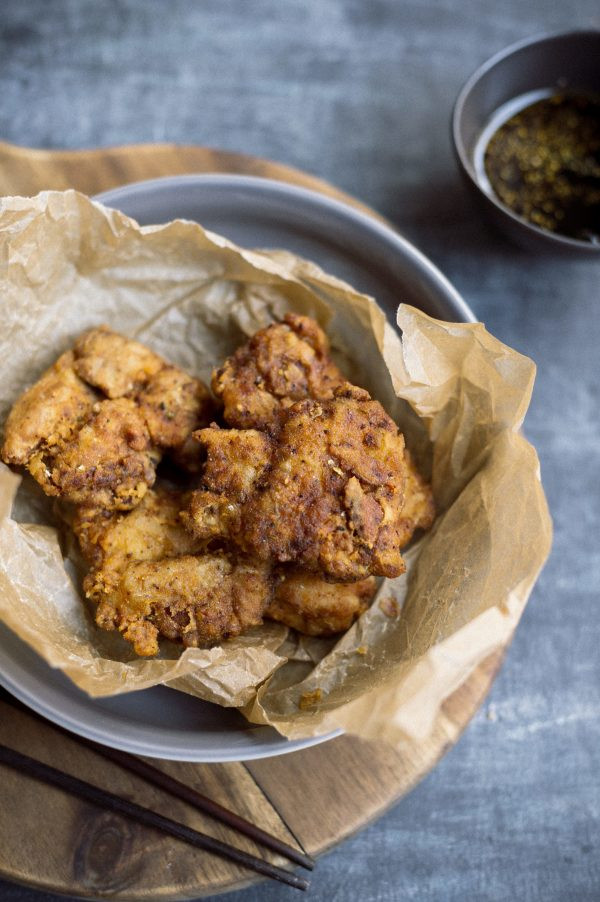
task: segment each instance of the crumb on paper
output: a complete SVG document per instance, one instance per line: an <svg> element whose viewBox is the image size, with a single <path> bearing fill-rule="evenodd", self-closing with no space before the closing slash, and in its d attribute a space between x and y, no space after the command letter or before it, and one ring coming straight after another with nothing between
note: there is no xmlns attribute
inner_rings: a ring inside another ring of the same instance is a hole
<svg viewBox="0 0 600 902"><path fill-rule="evenodd" d="M318 688L312 691L303 693L300 698L298 706L301 710L306 710L319 703L322 699L323 694L322 689Z"/></svg>
<svg viewBox="0 0 600 902"><path fill-rule="evenodd" d="M363 656L367 654L367 647L363 645L356 647L356 653Z"/></svg>
<svg viewBox="0 0 600 902"><path fill-rule="evenodd" d="M400 611L400 606L395 598L391 597L383 597L379 603L380 608L385 615L391 618L399 617Z"/></svg>

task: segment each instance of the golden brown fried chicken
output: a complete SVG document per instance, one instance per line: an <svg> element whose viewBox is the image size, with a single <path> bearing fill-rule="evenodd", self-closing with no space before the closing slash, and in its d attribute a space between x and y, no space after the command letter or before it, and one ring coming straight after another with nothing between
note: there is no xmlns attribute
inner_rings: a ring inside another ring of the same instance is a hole
<svg viewBox="0 0 600 902"><path fill-rule="evenodd" d="M159 356L143 345L112 331L104 325L82 334L76 341L74 347L75 360L74 367L81 379L98 389L109 398L116 398L133 395L146 385L150 378L165 366L165 361Z"/></svg>
<svg viewBox="0 0 600 902"><path fill-rule="evenodd" d="M48 451L37 452L29 461L29 470L48 495L59 496L70 502L112 510L126 510L136 506L155 480L155 467L159 456L151 444L148 430L134 402L127 398L97 402L87 420L71 438Z"/></svg>
<svg viewBox="0 0 600 902"><path fill-rule="evenodd" d="M257 332L213 373L212 390L224 402L224 418L229 425L243 429L252 428L276 432L278 428L280 412L296 401L308 397L325 400L332 397L334 388L343 382L344 378L329 356L329 343L324 333L312 318L290 313L281 321Z"/></svg>
<svg viewBox="0 0 600 902"><path fill-rule="evenodd" d="M332 401L301 400L287 410L279 437L263 442L263 455L256 453L260 471L248 470L243 497L236 494L226 477L237 465L235 434L227 444L228 430L214 431L220 443L219 479L205 482L202 492L194 493L183 521L201 537L226 536L246 553L273 564L290 563L333 581L355 582L369 575L397 576L405 570L400 551L417 527L430 525L433 513L430 489L416 472L405 453L403 437L379 403L371 399L367 392L347 383L336 390ZM198 438L207 445L207 472L216 455L205 435L211 430L201 430Z"/></svg>
<svg viewBox="0 0 600 902"><path fill-rule="evenodd" d="M270 599L272 589L270 572L267 566L241 560L233 560L223 554L202 554L131 564L125 571L119 587L117 604L119 627L125 638L132 642L138 656L156 654L158 633L192 647L207 647L240 634L251 627L262 623L264 611Z"/></svg>
<svg viewBox="0 0 600 902"><path fill-rule="evenodd" d="M256 430L221 429L215 425L194 433L194 437L206 451L206 462L202 476L202 489L192 493L189 508L181 512L182 520L195 535L205 540L216 538L230 538L239 528L242 505L248 499L271 459L273 442L266 434Z"/></svg>
<svg viewBox="0 0 600 902"><path fill-rule="evenodd" d="M326 582L313 574L298 572L291 572L283 575L277 584L274 596L265 613L265 617L281 622L304 634L312 636L331 636L349 629L353 623L369 606L376 591L377 581L373 576L355 583L337 584Z"/></svg>
<svg viewBox="0 0 600 902"><path fill-rule="evenodd" d="M135 507L155 478L155 468L164 450L172 453L180 465L192 470L199 468L202 452L191 436L193 431L209 422L214 406L207 389L201 382L169 364L144 346L102 327L86 333L77 340L74 351L65 353L16 403L8 418L2 456L7 463L26 465L47 494L62 497L74 503L120 510ZM98 401L98 394L81 380L85 380L110 398Z"/></svg>
<svg viewBox="0 0 600 902"><path fill-rule="evenodd" d="M190 376L174 366L166 365L153 376L137 397L140 412L146 423L153 443L163 449L179 449L199 426L209 422L214 410L214 404L206 387L200 380Z"/></svg>
<svg viewBox="0 0 600 902"><path fill-rule="evenodd" d="M154 489L149 489L139 505L128 513L110 513L103 509L80 507L76 510L73 525L73 529L86 559L92 568L84 580L84 588L87 596L99 602L116 588L126 567L133 561L145 561L190 554L202 550L202 544L184 529L179 519L179 511L186 501L186 494L161 487Z"/></svg>
<svg viewBox="0 0 600 902"><path fill-rule="evenodd" d="M432 525L435 518L435 506L432 491L430 486L419 473L409 451L405 449L406 477L404 496L404 502L400 514L400 520L398 526L401 547L405 547L412 538L417 529L429 529Z"/></svg>
<svg viewBox="0 0 600 902"><path fill-rule="evenodd" d="M117 629L132 643L137 654L146 656L158 653L158 634L181 641L188 646L208 646L262 622L262 615L271 595L271 578L267 567L242 560L232 561L226 554L204 554L204 545L184 529L177 515L185 500L181 493L162 488L148 491L136 509L124 514L108 515L105 511L79 508L73 526L85 556L93 566L83 582L86 595L97 603L96 620L98 625L107 630Z"/></svg>
<svg viewBox="0 0 600 902"><path fill-rule="evenodd" d="M78 426L85 420L98 397L73 371L74 354L70 351L61 355L51 368L15 402L6 422L2 458L7 463L17 465L27 465L34 454L54 447L69 439Z"/></svg>
<svg viewBox="0 0 600 902"><path fill-rule="evenodd" d="M261 623L265 615L311 635L328 636L347 629L368 605L375 591L374 575L396 576L405 570L400 551L417 528L430 526L434 515L431 491L415 469L394 423L368 393L345 382L330 358L327 338L314 320L289 313L282 322L259 331L213 375L213 388L225 405L224 418L233 428L207 427L215 407L205 386L144 346L102 327L88 331L15 405L8 420L2 455L8 463L26 465L48 494L62 497L76 506L73 526L91 570L83 582L86 595L97 603L96 621L103 629L118 629L141 656L156 654L159 634L191 646L209 646ZM201 473L200 489L187 495L162 488L152 490L156 466L163 452L191 471ZM288 562L294 569L286 571L273 596L273 573Z"/></svg>
<svg viewBox="0 0 600 902"><path fill-rule="evenodd" d="M214 403L207 388L200 380L169 364L161 357L140 343L124 337L104 326L91 330L80 337L75 344L75 368L82 378L104 392L109 398L130 397L136 400L154 443L158 448L169 451L177 464L196 473L201 467L201 453L191 437L193 431L208 424L214 412Z"/></svg>
<svg viewBox="0 0 600 902"><path fill-rule="evenodd" d="M271 459L273 443L267 435L257 430L221 429L214 424L210 427L194 432L194 437L206 450L207 458L203 474L203 483L206 489L218 493L224 493L240 502L246 501Z"/></svg>
<svg viewBox="0 0 600 902"><path fill-rule="evenodd" d="M405 570L400 553L398 522L403 500L406 475L403 437L379 403L372 400L366 391L347 384L336 391L333 401L302 401L290 408L263 490L256 493L244 509L241 545L262 559L296 563L314 572L320 572L333 580L353 582L372 574L395 577Z"/></svg>

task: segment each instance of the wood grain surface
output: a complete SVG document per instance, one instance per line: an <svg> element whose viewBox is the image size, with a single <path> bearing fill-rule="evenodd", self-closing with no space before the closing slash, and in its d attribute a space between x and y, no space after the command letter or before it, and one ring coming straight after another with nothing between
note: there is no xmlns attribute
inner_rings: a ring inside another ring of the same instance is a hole
<svg viewBox="0 0 600 902"><path fill-rule="evenodd" d="M321 179L289 166L248 155L196 146L168 144L147 144L81 151L52 151L19 147L0 141L0 195L18 195L31 196L43 190L62 190L73 188L92 195L127 183L166 176L195 173L231 173L279 180L314 190L350 204L376 218L382 219L377 212Z"/></svg>
<svg viewBox="0 0 600 902"><path fill-rule="evenodd" d="M430 739L422 743L408 742L398 749L348 736L293 754L245 764L201 765L163 761L159 766L273 833L317 856L382 814L416 784L453 745L485 697L502 660L501 652L488 658L444 704ZM252 875L211 855L193 849L12 772L3 771L0 781L0 876L40 888L82 897L122 900L168 900L197 898L244 886L255 879ZM328 184L294 169L252 157L189 146L145 145L88 151L34 151L0 143L0 193L33 195L41 190L74 187L91 195L126 182L188 172L232 172L274 178L318 190L378 215ZM47 725L0 702L0 741L17 749L254 853L264 854L250 842L104 760Z"/></svg>

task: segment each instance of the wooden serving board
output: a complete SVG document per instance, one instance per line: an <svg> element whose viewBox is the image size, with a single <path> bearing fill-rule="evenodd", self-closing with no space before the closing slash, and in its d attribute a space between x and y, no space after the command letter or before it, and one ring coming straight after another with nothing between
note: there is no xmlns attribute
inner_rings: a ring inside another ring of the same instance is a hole
<svg viewBox="0 0 600 902"><path fill-rule="evenodd" d="M158 766L289 842L317 857L379 816L417 784L456 741L486 695L500 665L502 652L489 657L443 706L431 737L426 742L406 742L400 750L346 736L294 754L248 763L204 765L163 761ZM197 898L245 886L257 878L244 870L92 806L3 768L0 777L0 876L46 890L82 897L121 900L168 900ZM267 177L311 188L351 204L377 217L375 212L317 178L277 163L237 154L190 146L148 145L81 151L48 151L14 147L0 142L0 194L32 195L41 190L75 188L92 195L121 184L161 176L195 172L225 172ZM254 844L123 771L52 728L0 700L0 742L15 748L257 854L264 854Z"/></svg>

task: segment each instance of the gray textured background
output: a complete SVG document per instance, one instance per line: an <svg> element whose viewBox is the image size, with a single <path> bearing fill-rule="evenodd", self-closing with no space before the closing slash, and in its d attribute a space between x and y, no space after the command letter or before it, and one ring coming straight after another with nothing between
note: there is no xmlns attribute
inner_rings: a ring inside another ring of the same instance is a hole
<svg viewBox="0 0 600 902"><path fill-rule="evenodd" d="M598 618L600 442L599 418L600 266L597 262L532 259L483 226L464 193L452 157L448 133L450 109L461 83L487 56L516 39L547 30L600 24L598 0L559 3L552 0L483 0L404 2L389 0L248 0L84 2L3 1L0 11L0 139L41 147L82 147L144 141L198 143L270 157L313 171L378 208L442 268L494 335L534 358L540 369L526 428L540 454L543 477L555 522L555 545L491 695L459 744L411 795L379 822L319 861L308 900L387 902L394 900L600 900L600 623ZM228 902L266 902L296 898L293 892L269 886L227 896ZM2 902L38 902L46 896L0 882Z"/></svg>

